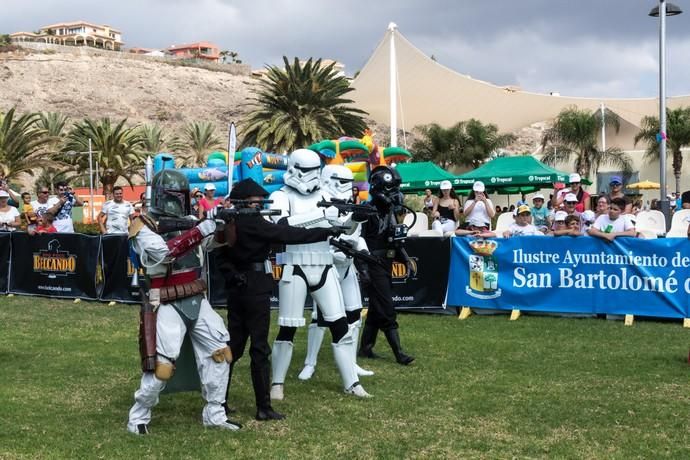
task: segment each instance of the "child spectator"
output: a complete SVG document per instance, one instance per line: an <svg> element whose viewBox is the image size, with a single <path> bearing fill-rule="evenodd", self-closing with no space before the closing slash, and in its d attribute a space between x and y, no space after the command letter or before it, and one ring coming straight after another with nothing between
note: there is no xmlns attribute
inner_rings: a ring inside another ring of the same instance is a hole
<svg viewBox="0 0 690 460"><path fill-rule="evenodd" d="M581 226L582 230L587 237L587 232L594 222L595 222L596 218L594 211L586 210L581 215Z"/></svg>
<svg viewBox="0 0 690 460"><path fill-rule="evenodd" d="M455 230L455 236L472 236L484 238L496 237L495 233L489 230L489 222L486 221L479 217L475 217L468 220L466 224L465 228L459 228Z"/></svg>
<svg viewBox="0 0 690 460"><path fill-rule="evenodd" d="M589 234L606 240L612 242L616 237L625 236L636 236L635 227L631 220L622 215L626 206L625 200L621 198L614 198L611 202L608 213L598 217L595 222L589 230Z"/></svg>
<svg viewBox="0 0 690 460"><path fill-rule="evenodd" d="M545 233L549 226L548 217L549 211L544 205L545 199L543 194L538 193L533 196L533 206L531 210L532 220L532 224L536 227L541 231Z"/></svg>
<svg viewBox="0 0 690 460"><path fill-rule="evenodd" d="M564 211L557 211L554 216L554 221L551 230L550 234L555 236L566 235L571 234L567 228L564 220L568 217L568 213Z"/></svg>
<svg viewBox="0 0 690 460"><path fill-rule="evenodd" d="M503 235L506 238L513 236L543 235L543 233L530 223L531 217L531 211L528 205L522 205L517 208L515 218L515 222L510 225Z"/></svg>
<svg viewBox="0 0 690 460"><path fill-rule="evenodd" d="M53 214L48 211L41 216L38 217L38 224L34 230L30 230L29 232L31 235L47 233L57 233L57 230L53 224L55 218Z"/></svg>

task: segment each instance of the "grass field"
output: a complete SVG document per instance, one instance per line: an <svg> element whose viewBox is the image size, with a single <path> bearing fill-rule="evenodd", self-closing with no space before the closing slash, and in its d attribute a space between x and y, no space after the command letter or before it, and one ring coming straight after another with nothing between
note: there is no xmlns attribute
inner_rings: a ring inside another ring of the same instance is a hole
<svg viewBox="0 0 690 460"><path fill-rule="evenodd" d="M204 429L199 421L202 402L198 393L164 395L154 411L150 437L136 437L125 432L126 417L139 379L136 338L137 308L133 306L81 303L29 297L0 297L0 458L162 458L488 458L690 458L690 369L685 361L690 340L690 332L677 323L638 322L632 327L606 320L527 317L510 323L506 316L474 317L462 322L450 316L400 315L403 346L418 359L407 368L395 364L381 336L377 348L386 359L361 362L377 374L362 381L374 398L360 401L342 394L330 351L324 345L315 377L306 383L297 380L305 350L306 330L298 331L295 357L286 384L286 400L274 406L289 416L282 422L255 422L248 363L245 358L236 365L232 403L240 409L236 418L246 425L239 433Z"/></svg>

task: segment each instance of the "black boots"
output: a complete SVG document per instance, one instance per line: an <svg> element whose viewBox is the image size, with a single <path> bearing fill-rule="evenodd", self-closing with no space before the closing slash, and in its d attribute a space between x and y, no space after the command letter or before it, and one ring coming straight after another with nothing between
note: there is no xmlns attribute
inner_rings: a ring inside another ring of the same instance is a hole
<svg viewBox="0 0 690 460"><path fill-rule="evenodd" d="M358 352L358 357L371 358L378 358L380 357L373 352L373 347L375 346L378 330L379 329L366 322L365 323L362 332L360 343L360 348Z"/></svg>
<svg viewBox="0 0 690 460"><path fill-rule="evenodd" d="M413 362L415 358L411 356L405 354L402 350L398 329L396 328L384 331L387 340L395 356L398 363L402 365L407 365Z"/></svg>
<svg viewBox="0 0 690 460"><path fill-rule="evenodd" d="M284 419L286 417L282 414L277 412L270 406L267 407L257 408L256 417L255 417L257 421L280 420Z"/></svg>

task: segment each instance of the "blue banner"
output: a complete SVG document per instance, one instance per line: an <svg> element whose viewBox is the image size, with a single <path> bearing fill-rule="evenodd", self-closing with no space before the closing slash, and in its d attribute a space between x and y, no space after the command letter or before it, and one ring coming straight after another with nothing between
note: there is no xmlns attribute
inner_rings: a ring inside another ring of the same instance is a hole
<svg viewBox="0 0 690 460"><path fill-rule="evenodd" d="M453 238L446 305L510 310L515 309L530 311L596 314L601 313L677 318L690 317L690 240L683 238L673 238L649 240L634 238L617 238L611 243L595 237L552 237L525 236L503 239Z"/></svg>

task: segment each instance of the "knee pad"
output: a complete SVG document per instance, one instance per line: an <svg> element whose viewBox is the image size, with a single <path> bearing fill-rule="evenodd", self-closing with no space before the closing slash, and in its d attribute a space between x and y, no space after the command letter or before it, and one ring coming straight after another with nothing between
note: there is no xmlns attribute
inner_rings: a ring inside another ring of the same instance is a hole
<svg viewBox="0 0 690 460"><path fill-rule="evenodd" d="M214 351L211 356L213 360L217 363L225 362L232 363L233 359L232 353L229 347L225 347Z"/></svg>
<svg viewBox="0 0 690 460"><path fill-rule="evenodd" d="M174 363L167 362L156 361L155 367L154 374L159 380L163 381L167 381L171 379L174 374L175 368Z"/></svg>
<svg viewBox="0 0 690 460"><path fill-rule="evenodd" d="M341 318L333 322L328 323L329 330L331 331L332 339L332 343L338 343L349 331L348 323L346 318Z"/></svg>
<svg viewBox="0 0 690 460"><path fill-rule="evenodd" d="M281 326L277 335L276 341L280 341L293 342L297 327Z"/></svg>

